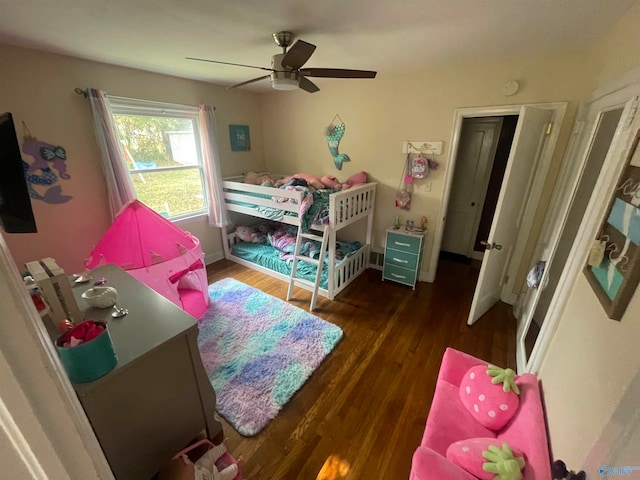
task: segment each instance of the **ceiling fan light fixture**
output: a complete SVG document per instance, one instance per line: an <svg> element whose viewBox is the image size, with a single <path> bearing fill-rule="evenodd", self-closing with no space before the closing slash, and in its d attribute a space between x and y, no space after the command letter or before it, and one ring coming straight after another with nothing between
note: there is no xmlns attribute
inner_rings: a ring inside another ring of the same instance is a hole
<svg viewBox="0 0 640 480"><path fill-rule="evenodd" d="M271 79L272 87L277 90L289 91L299 88L299 76L298 72L293 71L289 72L283 71L275 71L271 73Z"/></svg>
<svg viewBox="0 0 640 480"><path fill-rule="evenodd" d="M273 55L271 59L271 68L251 65L189 57L187 59L209 62L219 64L245 67L270 72L259 77L231 85L226 88L231 89L241 87L270 78L273 90L289 91L300 89L309 93L315 93L321 89L307 77L338 78L351 78L356 79L375 78L377 72L373 71L332 68L308 68L301 70L316 49L316 45L300 40L292 43L295 37L291 32L284 31L273 34L273 38L278 46L282 47L282 53Z"/></svg>

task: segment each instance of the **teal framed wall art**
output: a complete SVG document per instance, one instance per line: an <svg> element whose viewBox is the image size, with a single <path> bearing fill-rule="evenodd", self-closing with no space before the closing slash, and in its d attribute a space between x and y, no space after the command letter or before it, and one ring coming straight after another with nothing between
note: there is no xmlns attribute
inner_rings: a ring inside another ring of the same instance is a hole
<svg viewBox="0 0 640 480"><path fill-rule="evenodd" d="M637 146L640 142L640 129L634 139L623 171L618 181L598 236L598 241L605 242L604 257L598 266L588 265L583 271L609 318L620 321L640 281L640 150Z"/></svg>
<svg viewBox="0 0 640 480"><path fill-rule="evenodd" d="M250 151L250 131L248 125L231 125L230 123L229 127L230 143L232 151Z"/></svg>

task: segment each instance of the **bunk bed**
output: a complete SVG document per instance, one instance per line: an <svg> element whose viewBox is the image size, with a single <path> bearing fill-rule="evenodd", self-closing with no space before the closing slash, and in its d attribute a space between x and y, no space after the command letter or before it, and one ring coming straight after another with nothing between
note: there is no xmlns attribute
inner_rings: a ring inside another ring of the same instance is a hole
<svg viewBox="0 0 640 480"><path fill-rule="evenodd" d="M301 191L243 183L243 177L230 177L223 181L224 200L228 211L255 217L255 222L269 221L296 227L299 237L304 231L326 237L326 254L320 249L320 258L325 258L320 272L322 278L315 283L302 281L296 285L313 292L311 307L313 309L316 293L331 300L368 267L371 243L376 183L368 183L339 191L331 190L319 191L327 201L324 206L321 223L317 223L310 218L311 208L304 213L309 204L305 201L306 194ZM315 271L318 267L282 259L269 244L242 242L235 232L228 232L223 229L223 245L225 258L290 283L290 293L296 274L295 263L299 263L297 276L310 279L315 276ZM339 231L354 224L365 240L346 255L341 256L336 245L340 245L337 235ZM317 215L318 199L314 198L317 207L313 211Z"/></svg>

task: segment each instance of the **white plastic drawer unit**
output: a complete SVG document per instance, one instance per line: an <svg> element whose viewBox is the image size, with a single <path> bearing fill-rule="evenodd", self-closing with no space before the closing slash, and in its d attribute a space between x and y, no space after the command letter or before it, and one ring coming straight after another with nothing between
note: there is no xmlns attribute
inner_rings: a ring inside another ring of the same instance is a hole
<svg viewBox="0 0 640 480"><path fill-rule="evenodd" d="M402 229L396 230L390 227L386 234L386 241L383 271L383 280L390 280L410 286L415 290L415 285L418 279L422 258L426 236L426 232L408 232Z"/></svg>

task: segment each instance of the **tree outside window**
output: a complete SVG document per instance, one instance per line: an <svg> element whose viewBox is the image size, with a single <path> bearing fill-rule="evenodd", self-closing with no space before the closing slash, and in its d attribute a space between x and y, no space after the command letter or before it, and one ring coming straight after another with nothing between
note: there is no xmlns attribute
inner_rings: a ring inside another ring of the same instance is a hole
<svg viewBox="0 0 640 480"><path fill-rule="evenodd" d="M160 214L171 220L206 213L206 179L202 162L197 111L166 114L164 109L157 107L145 107L136 111L135 107L112 100L113 117L117 128L117 133L122 144L127 168L131 177L138 199Z"/></svg>

